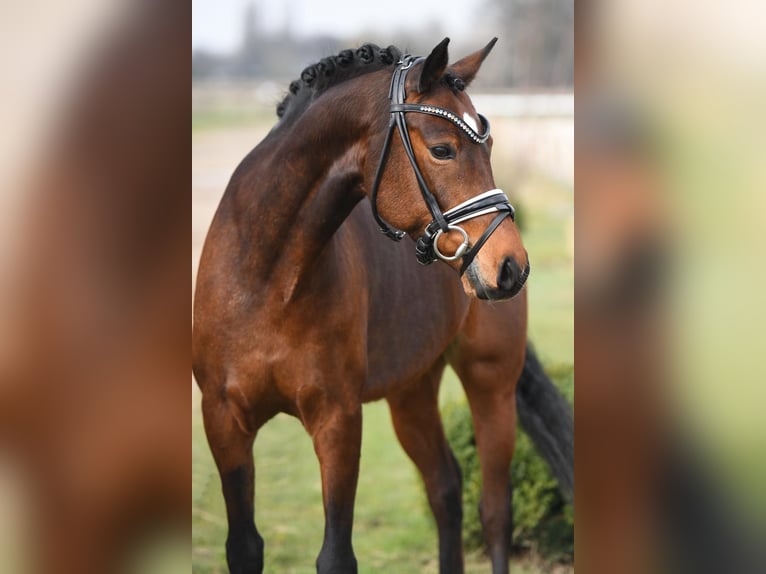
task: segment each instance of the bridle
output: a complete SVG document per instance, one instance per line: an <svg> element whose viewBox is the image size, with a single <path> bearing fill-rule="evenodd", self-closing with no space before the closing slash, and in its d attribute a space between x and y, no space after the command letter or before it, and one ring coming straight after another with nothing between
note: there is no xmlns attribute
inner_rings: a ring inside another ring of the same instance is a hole
<svg viewBox="0 0 766 574"><path fill-rule="evenodd" d="M405 232L394 228L378 214L377 203L378 188L387 159L394 130L398 128L402 143L414 172L424 200L433 218L426 227L423 235L416 240L416 255L419 262L425 266L437 260L452 261L463 258L460 274L464 273L484 244L507 216L514 220L515 211L504 192L499 189L493 189L480 194L444 212L440 209L437 199L429 189L417 164L404 114L411 112L433 115L452 122L475 144L484 144L490 136L489 121L479 113L483 133L478 133L454 113L446 109L426 104L415 104L405 103L406 93L405 86L407 73L414 65L424 59L405 55L397 64L392 77L389 93L391 119L372 186L371 201L373 215L381 230L389 238L398 242L404 237ZM467 232L456 224L493 212L497 215L474 245L470 246ZM453 255L445 255L438 249L438 241L441 235L455 230L463 235L463 241Z"/></svg>

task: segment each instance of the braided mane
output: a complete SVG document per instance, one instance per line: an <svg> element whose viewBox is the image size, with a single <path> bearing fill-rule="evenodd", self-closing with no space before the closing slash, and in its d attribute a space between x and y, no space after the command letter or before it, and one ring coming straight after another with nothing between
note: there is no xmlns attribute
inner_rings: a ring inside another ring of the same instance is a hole
<svg viewBox="0 0 766 574"><path fill-rule="evenodd" d="M298 116L308 107L309 103L331 87L358 76L379 70L385 67L393 65L400 59L402 52L394 46L383 48L371 43L367 43L355 50L346 49L333 56L325 57L318 62L305 68L302 72L299 79L292 82L289 86L289 92L277 106L276 112L281 124Z"/></svg>

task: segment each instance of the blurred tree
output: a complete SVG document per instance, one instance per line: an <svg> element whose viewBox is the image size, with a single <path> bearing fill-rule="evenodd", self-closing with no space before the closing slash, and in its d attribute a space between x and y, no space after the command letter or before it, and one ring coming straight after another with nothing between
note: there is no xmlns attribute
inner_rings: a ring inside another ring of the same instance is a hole
<svg viewBox="0 0 766 574"><path fill-rule="evenodd" d="M282 29L278 31L271 31L263 24L258 7L255 2L251 2L244 8L242 24L242 39L239 50L229 58L224 58L219 70L223 70L223 74L243 78L268 78L282 80L296 79L304 67L319 60L323 56L339 51L343 47L338 39L326 36L315 36L304 38L292 36L290 29L289 10L292 4L285 4L286 16L282 23ZM227 70L225 64L227 59L232 62L232 66Z"/></svg>
<svg viewBox="0 0 766 574"><path fill-rule="evenodd" d="M488 75L495 79L496 84L518 88L556 88L573 86L574 68L573 58L574 40L574 0L488 0L488 7L495 15L505 31L505 36L495 49L495 53L487 63L492 72Z"/></svg>
<svg viewBox="0 0 766 574"><path fill-rule="evenodd" d="M245 7L243 21L242 44L238 55L237 70L240 75L248 77L257 76L262 72L263 66L262 34L259 30L258 19L258 13L255 4L251 2Z"/></svg>
<svg viewBox="0 0 766 574"><path fill-rule="evenodd" d="M498 88L535 89L568 88L573 86L574 0L485 0L486 11L481 15L490 17L500 25L497 33L500 39L477 82L477 86ZM426 54L440 38L449 35L435 20L416 32L403 30L384 36L363 30L353 38L341 39L329 36L299 37L290 32L290 14L295 6L291 3L284 4L284 17L281 22L282 30L274 30L264 25L262 18L263 2L250 1L244 9L241 27L241 45L234 54L228 55L199 51L193 55L193 77L198 78L211 77L270 78L281 81L288 81L298 76L304 67L342 49L370 41L384 46L392 43L411 53ZM457 41L449 50L454 57L462 56L488 40L486 32L477 31L476 39Z"/></svg>
<svg viewBox="0 0 766 574"><path fill-rule="evenodd" d="M222 75L227 68L228 62L226 58L206 50L193 50L192 55L192 79L208 78Z"/></svg>

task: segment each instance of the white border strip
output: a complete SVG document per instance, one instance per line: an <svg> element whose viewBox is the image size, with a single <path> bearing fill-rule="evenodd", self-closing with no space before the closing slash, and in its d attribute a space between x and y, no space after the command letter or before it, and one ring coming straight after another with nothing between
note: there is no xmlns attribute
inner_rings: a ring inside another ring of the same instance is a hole
<svg viewBox="0 0 766 574"><path fill-rule="evenodd" d="M443 213L445 217L453 213L469 204L483 199L495 195L505 195L502 189L496 188L485 192L467 200ZM471 217L475 217L473 214Z"/></svg>

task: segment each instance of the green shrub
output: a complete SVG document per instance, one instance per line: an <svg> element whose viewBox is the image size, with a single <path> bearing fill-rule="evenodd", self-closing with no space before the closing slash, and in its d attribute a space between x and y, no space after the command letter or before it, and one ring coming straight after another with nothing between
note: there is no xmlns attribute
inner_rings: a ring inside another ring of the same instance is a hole
<svg viewBox="0 0 766 574"><path fill-rule="evenodd" d="M574 530L572 508L563 499L546 463L537 455L530 438L518 427L515 451L511 467L511 479L513 486L513 514L514 526L512 543L515 550L529 550L550 561L571 561L573 554ZM478 510L481 488L481 477L470 411L465 401L454 401L444 406L442 414L446 435L463 472L464 543L466 550L475 550L484 546ZM547 370L548 374L571 403L573 392L573 366L558 366Z"/></svg>
<svg viewBox="0 0 766 574"><path fill-rule="evenodd" d="M515 194L511 202L514 207L515 213L515 224L519 231L519 232L524 233L527 228L527 222L528 212L522 198Z"/></svg>

